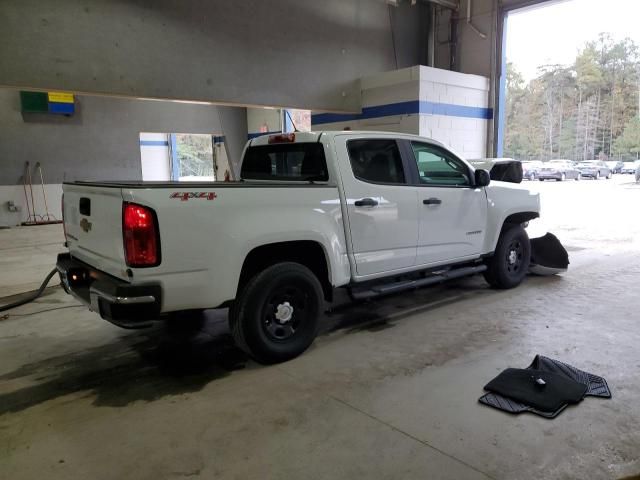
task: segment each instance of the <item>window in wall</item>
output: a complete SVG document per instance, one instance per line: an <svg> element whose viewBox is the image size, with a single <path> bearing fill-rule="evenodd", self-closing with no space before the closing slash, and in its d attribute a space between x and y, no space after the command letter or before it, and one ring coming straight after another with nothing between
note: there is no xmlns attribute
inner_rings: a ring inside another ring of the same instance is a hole
<svg viewBox="0 0 640 480"><path fill-rule="evenodd" d="M470 185L470 176L468 167L461 161L450 155L437 147L427 144L411 142L417 164L419 174L420 182L424 184L451 186L466 185Z"/></svg>
<svg viewBox="0 0 640 480"><path fill-rule="evenodd" d="M175 150L173 158L178 164L173 166L174 177L177 176L179 181L212 181L216 180L213 150L213 139L211 134L173 134L174 138L172 146Z"/></svg>
<svg viewBox="0 0 640 480"><path fill-rule="evenodd" d="M396 141L391 139L364 139L360 140L352 140L348 141L348 151L353 172L356 178L367 182L378 183L400 184L405 183L405 178L399 149Z"/></svg>

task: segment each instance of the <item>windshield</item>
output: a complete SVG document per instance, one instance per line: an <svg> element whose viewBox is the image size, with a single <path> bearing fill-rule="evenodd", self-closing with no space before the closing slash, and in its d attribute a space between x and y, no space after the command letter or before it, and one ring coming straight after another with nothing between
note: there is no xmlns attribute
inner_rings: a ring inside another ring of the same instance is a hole
<svg viewBox="0 0 640 480"><path fill-rule="evenodd" d="M241 169L241 179L248 180L311 181L328 181L328 173L324 151L322 144L316 142L312 143L288 143L254 146L247 147Z"/></svg>

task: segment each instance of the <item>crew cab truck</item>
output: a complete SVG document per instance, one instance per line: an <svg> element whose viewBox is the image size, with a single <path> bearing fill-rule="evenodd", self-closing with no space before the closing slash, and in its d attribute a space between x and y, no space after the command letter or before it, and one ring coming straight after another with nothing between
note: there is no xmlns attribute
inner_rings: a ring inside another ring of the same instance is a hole
<svg viewBox="0 0 640 480"><path fill-rule="evenodd" d="M518 286L527 272L530 259L530 243L523 224L539 216L539 196L515 184L490 180L487 170L478 170L436 141L406 134L341 131L281 134L254 138L244 148L240 181L204 183L150 182L76 182L63 184L63 215L68 253L59 254L57 265L64 288L106 319L122 327L137 328L184 311L229 307L229 327L238 345L262 363L280 362L301 354L314 340L322 312L337 288L346 288L354 299L370 298L482 272L489 283L498 289Z"/></svg>

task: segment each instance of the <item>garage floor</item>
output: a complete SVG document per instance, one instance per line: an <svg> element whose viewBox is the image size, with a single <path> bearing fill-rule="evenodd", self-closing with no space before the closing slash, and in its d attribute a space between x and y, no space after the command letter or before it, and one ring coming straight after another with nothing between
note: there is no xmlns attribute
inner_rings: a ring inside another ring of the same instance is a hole
<svg viewBox="0 0 640 480"><path fill-rule="evenodd" d="M324 320L324 332L306 354L285 364L267 367L255 364L234 348L226 330L224 311L210 313L204 330L192 339L171 337L164 328L127 332L98 319L58 289L0 319L0 477L14 480L38 478L185 478L447 478L619 478L640 473L640 390L639 329L640 221L636 212L640 187L632 186L630 177L619 176L611 181L528 184L544 193L545 219L529 229L556 232L569 248L572 261L571 271L561 278L529 278L521 288L506 292L490 291L479 277L365 304L340 306ZM613 400L589 398L550 421L528 414L513 416L477 404L483 385L506 366L526 366L538 352L604 376L613 390Z"/></svg>

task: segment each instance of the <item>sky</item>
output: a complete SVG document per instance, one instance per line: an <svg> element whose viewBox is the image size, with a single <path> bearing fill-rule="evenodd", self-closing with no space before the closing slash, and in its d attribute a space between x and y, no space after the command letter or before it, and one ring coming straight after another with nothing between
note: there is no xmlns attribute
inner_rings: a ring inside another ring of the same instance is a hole
<svg viewBox="0 0 640 480"><path fill-rule="evenodd" d="M514 63L527 81L535 77L537 66L548 64L571 64L575 58L577 53L585 42L596 38L600 32L609 32L616 41L629 37L640 46L640 0L565 0L549 6L534 8L512 13L508 16L507 37L507 60Z"/></svg>

